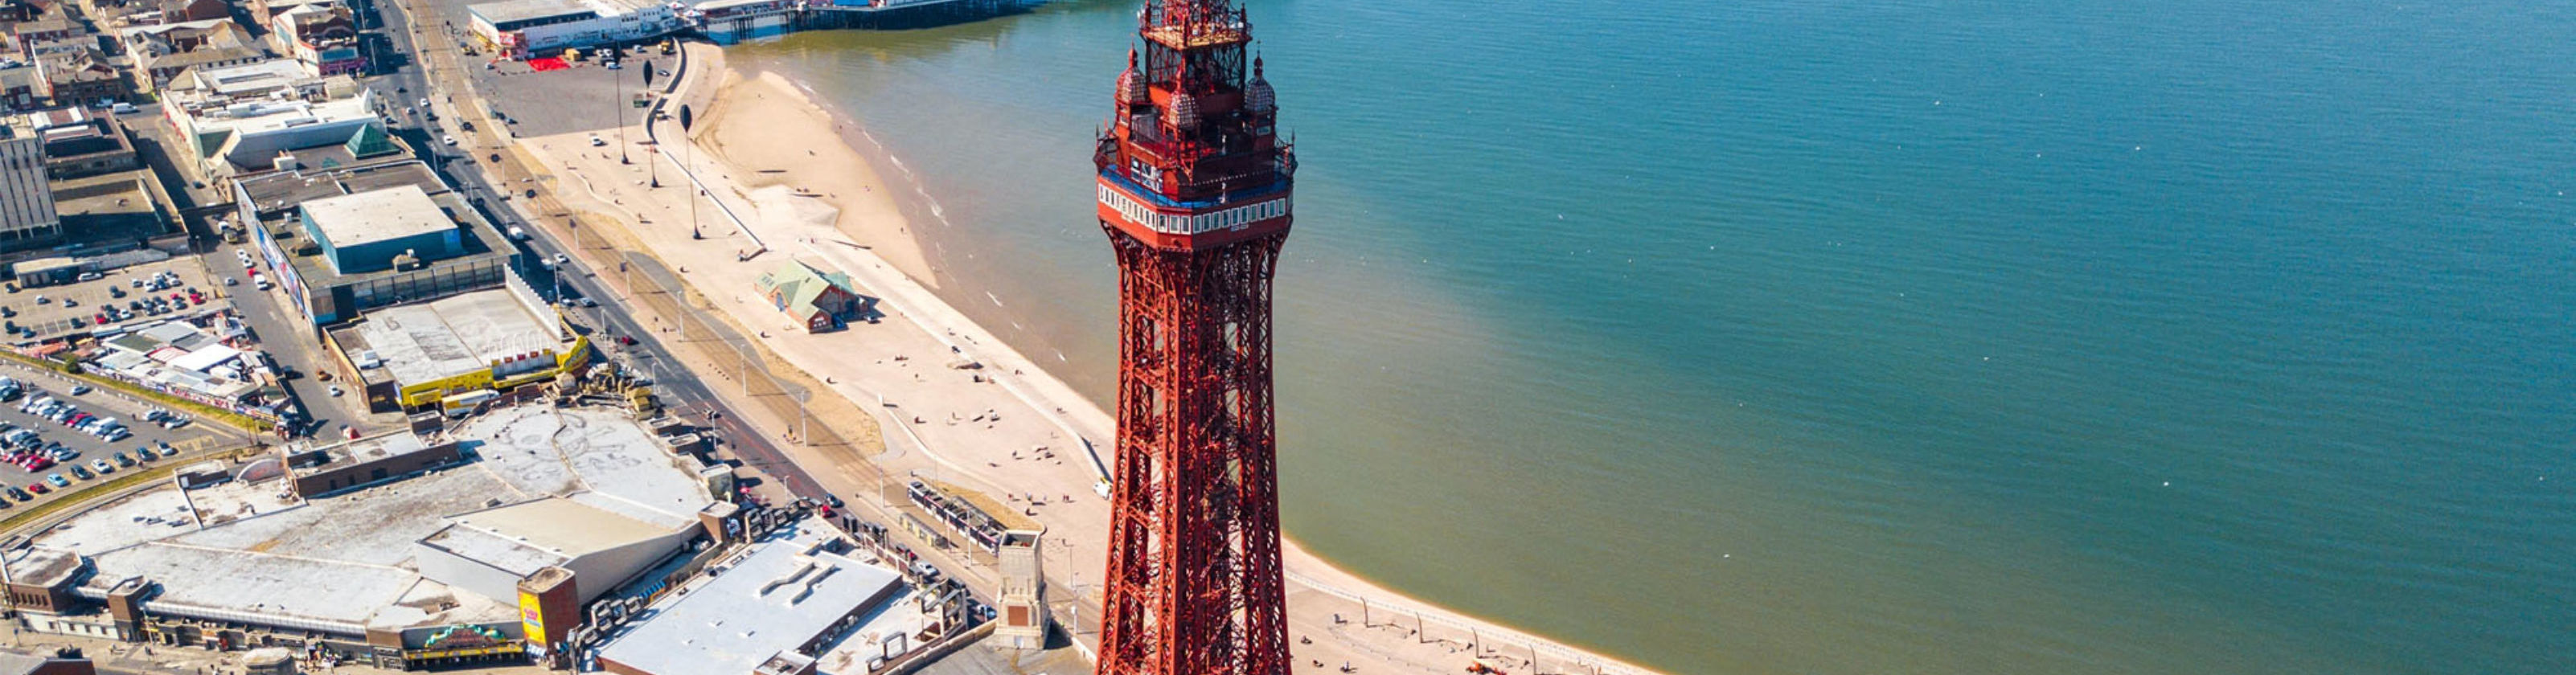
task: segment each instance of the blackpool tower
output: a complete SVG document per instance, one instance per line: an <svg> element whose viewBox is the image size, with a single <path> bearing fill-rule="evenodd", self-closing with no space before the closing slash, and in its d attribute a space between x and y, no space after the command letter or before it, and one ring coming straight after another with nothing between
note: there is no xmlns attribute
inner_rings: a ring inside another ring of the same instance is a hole
<svg viewBox="0 0 2576 675"><path fill-rule="evenodd" d="M1098 216L1120 267L1118 420L1099 675L1284 675L1289 672L1276 488L1271 324L1272 278L1290 223L1291 149L1275 137L1276 106L1257 57L1248 57L1249 23L1232 0L1149 0L1139 16L1139 41L1117 83L1113 120L1097 144Z"/></svg>

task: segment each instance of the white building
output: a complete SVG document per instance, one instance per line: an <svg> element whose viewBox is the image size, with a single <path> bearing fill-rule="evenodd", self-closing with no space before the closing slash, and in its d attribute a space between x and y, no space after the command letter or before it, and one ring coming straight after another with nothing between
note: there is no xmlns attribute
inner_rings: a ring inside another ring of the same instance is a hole
<svg viewBox="0 0 2576 675"><path fill-rule="evenodd" d="M351 96L314 102L282 94L248 99L225 96L173 96L163 99L164 112L189 144L200 177L217 179L275 169L282 158L304 149L342 147L350 158L370 157L401 150L391 141L375 111L376 101L371 90L361 89Z"/></svg>
<svg viewBox="0 0 2576 675"><path fill-rule="evenodd" d="M641 0L506 0L469 6L472 32L485 46L516 60L556 55L563 50L647 40L679 30L685 26L670 5Z"/></svg>
<svg viewBox="0 0 2576 675"><path fill-rule="evenodd" d="M41 139L34 136L0 139L0 248L13 248L18 241L49 239L61 235L60 221L47 178L46 160Z"/></svg>

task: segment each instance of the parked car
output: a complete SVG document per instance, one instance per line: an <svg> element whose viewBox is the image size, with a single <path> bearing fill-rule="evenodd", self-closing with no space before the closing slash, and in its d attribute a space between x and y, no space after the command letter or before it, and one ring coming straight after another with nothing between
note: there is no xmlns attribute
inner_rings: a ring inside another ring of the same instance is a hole
<svg viewBox="0 0 2576 675"><path fill-rule="evenodd" d="M129 467L136 466L137 461L121 450L112 455L118 466Z"/></svg>
<svg viewBox="0 0 2576 675"><path fill-rule="evenodd" d="M70 480L66 478L60 473L52 473L47 476L46 482L57 487L68 487L70 484ZM77 471L77 466L74 470Z"/></svg>
<svg viewBox="0 0 2576 675"><path fill-rule="evenodd" d="M21 501L31 501L34 497L27 492L19 488L13 486L6 489L6 493L9 498Z"/></svg>
<svg viewBox="0 0 2576 675"><path fill-rule="evenodd" d="M71 388L69 393L76 396L84 394L92 390L90 387L84 384L76 384Z"/></svg>
<svg viewBox="0 0 2576 675"><path fill-rule="evenodd" d="M83 480L88 480L97 477L86 469L78 465L69 465L69 471L76 477Z"/></svg>
<svg viewBox="0 0 2576 675"><path fill-rule="evenodd" d="M45 494L51 491L43 481L36 483L32 483L26 487L28 491L37 494ZM55 474L53 479L60 479L59 474ZM68 486L68 480L63 483Z"/></svg>

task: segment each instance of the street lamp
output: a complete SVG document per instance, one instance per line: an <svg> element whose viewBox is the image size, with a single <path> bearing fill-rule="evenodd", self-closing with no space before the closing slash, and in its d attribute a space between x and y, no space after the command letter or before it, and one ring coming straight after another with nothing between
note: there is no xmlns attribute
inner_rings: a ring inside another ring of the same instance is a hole
<svg viewBox="0 0 2576 675"><path fill-rule="evenodd" d="M617 82L618 78L612 74L612 98L611 105L619 139L620 157L621 164L631 164L631 159L628 153L628 145L622 120L623 116L622 112L624 103L622 95L622 85Z"/></svg>

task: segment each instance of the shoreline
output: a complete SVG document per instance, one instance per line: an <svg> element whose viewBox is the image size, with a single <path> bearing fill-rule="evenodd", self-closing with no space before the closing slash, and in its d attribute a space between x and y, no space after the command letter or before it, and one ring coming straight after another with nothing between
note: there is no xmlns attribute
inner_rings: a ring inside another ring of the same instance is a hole
<svg viewBox="0 0 2576 675"><path fill-rule="evenodd" d="M1554 662L1600 667L1598 672L1660 672L1586 648L1536 634L1496 619L1473 615L1393 589L1317 554L1283 530L1283 567L1290 576L1292 596L1300 587L1346 598L1362 597L1380 609L1429 618L1432 622L1541 651ZM1032 379L1040 390L1031 403L1044 402L1088 423L1059 421L1088 438L1110 439L1115 424L1099 406L1067 385L1064 380L977 325L937 291L936 268L925 260L918 268L895 263L905 281L924 286L931 301L941 306L942 321L925 322L924 328L940 322L949 334L964 333L983 338L964 345L988 356L1004 356L1021 378ZM776 71L727 65L719 92L729 92L736 83L775 79L779 89L797 97L795 106L829 124L844 149L866 166L868 180L878 181L887 174L876 155L891 152L876 142L854 115L821 101L810 87ZM894 230L907 240L915 256L926 247L922 237L891 203L895 197L879 190L876 197L888 202L888 215L903 224ZM709 117L713 121L736 101L722 93L717 97L724 100ZM1111 461L1108 447L1097 449L1099 462ZM857 145L862 138L875 145L875 154ZM701 131L691 136L703 145L709 132ZM811 124L766 125L762 127L783 126L801 128ZM721 133L720 123L703 127ZM919 306L921 298L906 298Z"/></svg>

